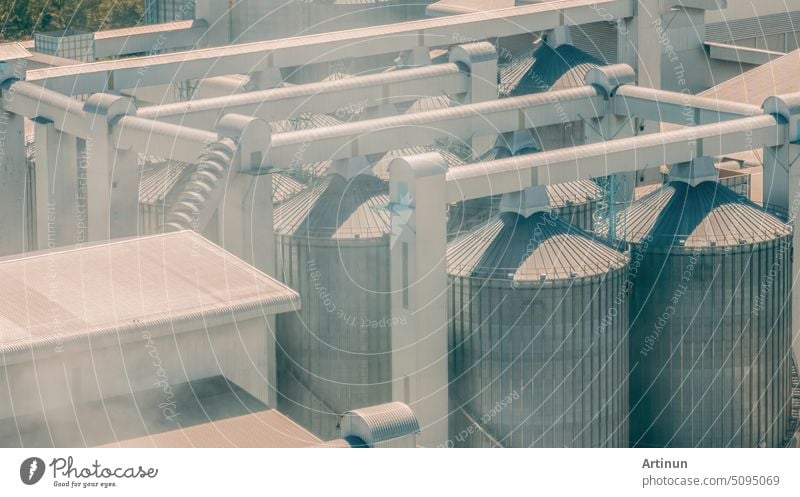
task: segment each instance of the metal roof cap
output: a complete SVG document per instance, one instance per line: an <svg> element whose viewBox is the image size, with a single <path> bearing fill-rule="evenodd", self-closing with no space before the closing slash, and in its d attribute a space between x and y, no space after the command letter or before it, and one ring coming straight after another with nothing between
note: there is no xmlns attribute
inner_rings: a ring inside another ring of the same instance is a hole
<svg viewBox="0 0 800 497"><path fill-rule="evenodd" d="M340 432L342 438L356 437L364 442L367 447L373 447L378 443L418 433L420 432L419 422L409 406L401 402L393 402L349 411L343 415Z"/></svg>

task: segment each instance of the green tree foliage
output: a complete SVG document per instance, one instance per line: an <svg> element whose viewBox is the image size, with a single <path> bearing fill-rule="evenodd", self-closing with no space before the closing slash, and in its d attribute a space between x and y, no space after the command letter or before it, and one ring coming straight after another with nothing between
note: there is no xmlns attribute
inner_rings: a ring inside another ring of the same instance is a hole
<svg viewBox="0 0 800 497"><path fill-rule="evenodd" d="M36 31L54 31L69 28L90 31L134 26L143 22L143 0L0 0L0 40L29 39Z"/></svg>

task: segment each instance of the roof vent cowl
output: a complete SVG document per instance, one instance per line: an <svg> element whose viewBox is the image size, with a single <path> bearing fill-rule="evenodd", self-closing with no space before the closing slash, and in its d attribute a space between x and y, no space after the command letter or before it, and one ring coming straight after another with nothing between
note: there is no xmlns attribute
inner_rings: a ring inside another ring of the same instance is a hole
<svg viewBox="0 0 800 497"><path fill-rule="evenodd" d="M719 173L712 158L705 156L696 158L691 161L675 164L671 168L669 174L669 182L678 181L688 184L693 187L707 181L718 181Z"/></svg>
<svg viewBox="0 0 800 497"><path fill-rule="evenodd" d="M548 212L552 211L550 199L545 186L541 185L527 188L521 191L504 194L501 200L499 208L501 212L513 212L527 218L536 213L541 212Z"/></svg>

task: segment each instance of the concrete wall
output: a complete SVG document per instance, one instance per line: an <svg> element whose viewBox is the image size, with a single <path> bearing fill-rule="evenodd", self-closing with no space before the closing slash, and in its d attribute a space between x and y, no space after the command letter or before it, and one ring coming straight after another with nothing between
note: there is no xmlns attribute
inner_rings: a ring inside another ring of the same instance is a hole
<svg viewBox="0 0 800 497"><path fill-rule="evenodd" d="M274 386L274 342L272 317L268 327L265 318L255 318L232 325L219 326L176 334L169 333L160 335L155 331L134 332L130 336L120 337L122 344L117 343L116 337L93 338L94 345L83 340L78 344L63 346L55 345L50 349L35 352L33 360L8 365L0 370L0 419L62 408L160 387L164 393L164 404L169 402L173 385L204 378L222 375L267 405L275 406L275 394L264 378L270 378Z"/></svg>

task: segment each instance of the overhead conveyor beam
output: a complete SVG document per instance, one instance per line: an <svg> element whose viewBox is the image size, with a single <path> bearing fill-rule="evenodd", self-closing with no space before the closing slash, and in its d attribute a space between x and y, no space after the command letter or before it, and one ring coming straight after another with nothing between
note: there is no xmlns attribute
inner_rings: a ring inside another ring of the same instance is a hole
<svg viewBox="0 0 800 497"><path fill-rule="evenodd" d="M27 79L63 93L77 94L169 84L178 81L241 73L243 70L254 73L281 68L407 51L420 47L442 47L473 41L547 30L564 25L579 25L598 21L598 12L602 9L604 21L633 17L635 0L563 0L449 17L429 19L313 35L176 53L99 62L66 67L41 69L28 72Z"/></svg>
<svg viewBox="0 0 800 497"><path fill-rule="evenodd" d="M372 107L382 104L414 101L425 97L438 96L444 94L454 96L466 93L469 89L469 74L463 71L454 62L423 67L295 86L246 93L143 108L138 111L137 116L177 124L186 124L197 128L212 129L222 114L233 113L246 114L269 121L281 120L300 113L333 113L351 110L355 105L359 108Z"/></svg>
<svg viewBox="0 0 800 497"><path fill-rule="evenodd" d="M131 150L148 155L164 157L183 162L195 162L204 153L206 146L218 140L218 133L145 119L134 116L125 116L118 119L111 128L113 142L118 148Z"/></svg>
<svg viewBox="0 0 800 497"><path fill-rule="evenodd" d="M167 157L180 161L193 162L202 154L206 146L218 139L218 135L213 132L127 115L111 122L110 130L114 144L117 148L151 155ZM1 100L4 110L31 119L43 119L48 122L52 122L55 129L69 135L84 139L91 138L93 130L99 124L92 115L84 110L84 102L68 97L26 81L14 81L4 84L4 90L14 97Z"/></svg>
<svg viewBox="0 0 800 497"><path fill-rule="evenodd" d="M693 125L708 124L762 114L763 110L758 106L697 96L689 94L642 87L626 84L618 87L613 97L613 110L614 114L625 116L632 116L651 121L684 125Z"/></svg>
<svg viewBox="0 0 800 497"><path fill-rule="evenodd" d="M713 156L753 149L778 146L784 143L786 124L779 124L773 115L761 115L667 132L643 135L539 153L462 166L447 172L447 201L451 203L505 193L520 191L530 186L554 184L609 175L688 161L700 156Z"/></svg>
<svg viewBox="0 0 800 497"><path fill-rule="evenodd" d="M24 81L12 80L3 84L3 91L8 93L11 97L2 99L2 105L4 110L15 114L33 119L38 117L43 118L54 123L55 128L68 134L85 139L88 134L85 113L83 109L84 103L78 100L44 88L38 85Z"/></svg>
<svg viewBox="0 0 800 497"><path fill-rule="evenodd" d="M344 159L363 155L386 152L390 150L432 144L441 139L466 140L474 136L489 135L521 129L575 121L581 118L592 118L602 116L605 108L604 98L592 85L578 88L484 102L444 109L355 122L342 125L311 129L273 135L270 156L271 166L278 168L289 168L303 164L329 160Z"/></svg>

